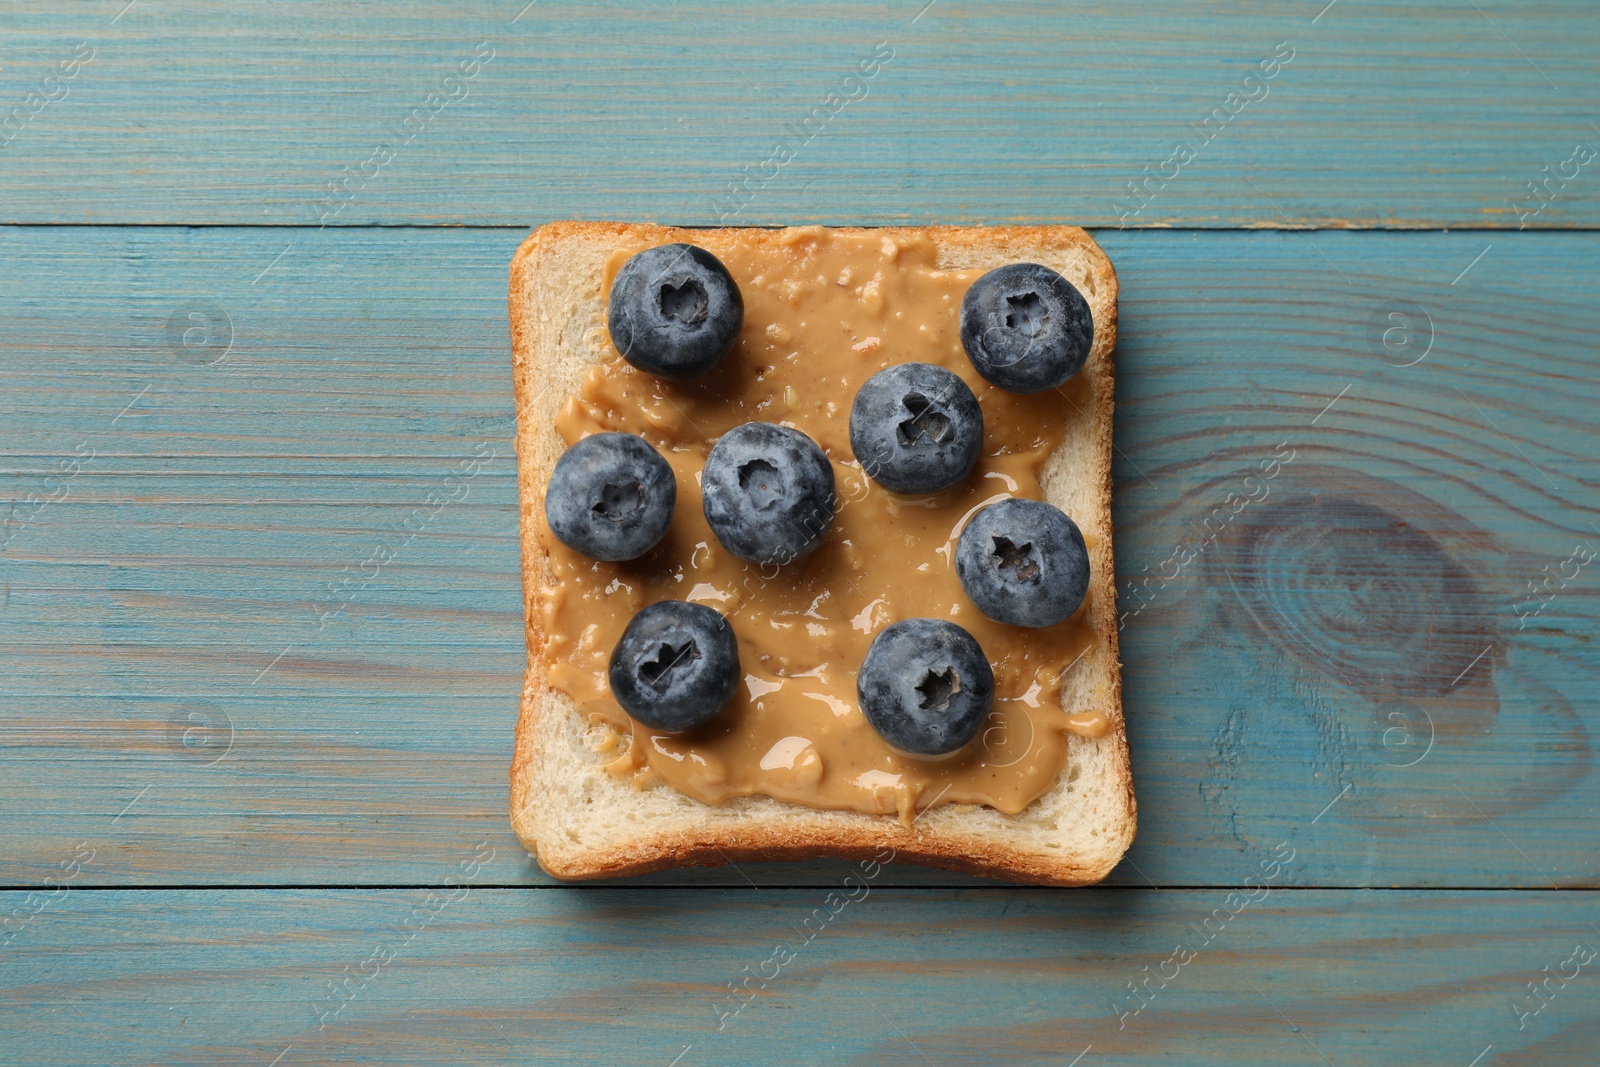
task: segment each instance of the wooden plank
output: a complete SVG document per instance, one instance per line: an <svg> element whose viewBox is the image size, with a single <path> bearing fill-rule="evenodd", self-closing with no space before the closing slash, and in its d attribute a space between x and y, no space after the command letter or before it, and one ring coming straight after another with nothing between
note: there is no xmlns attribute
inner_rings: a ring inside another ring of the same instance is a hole
<svg viewBox="0 0 1600 1067"><path fill-rule="evenodd" d="M1592 12L1584 0L1523 5L1420 0L1391 4L1192 4L893 2L806 5L784 12L733 2L533 4L486 0L443 6L329 8L304 0L223 8L198 0L123 5L37 2L6 5L6 67L0 74L0 220L15 222L314 224L527 224L550 218L648 218L689 222L1071 221L1094 225L1503 227L1600 226L1594 157L1600 70L1591 60Z"/></svg>
<svg viewBox="0 0 1600 1067"><path fill-rule="evenodd" d="M7 543L0 555L0 879L35 886L82 842L97 851L87 885L438 884L461 850L487 839L498 851L486 883L540 882L505 830L505 777L522 659L507 345L501 292L516 230L0 229L2 501ZM1600 549L1592 309L1600 240L1587 235L1355 234L1106 232L1122 283L1116 514L1127 704L1141 812L1140 837L1118 881L1167 885L1235 884L1260 849L1303 833L1295 885L1592 886L1600 873L1591 733L1596 716L1597 567L1573 562L1575 544ZM832 880L836 863L668 875L657 881L794 884ZM473 458L485 459L455 504L427 503ZM379 545L398 550L391 566L361 568ZM947 876L896 869L887 878L947 881Z"/></svg>
<svg viewBox="0 0 1600 1067"><path fill-rule="evenodd" d="M459 890L456 899L423 891L74 891L35 915L9 946L0 980L0 1029L11 1065L37 1064L615 1064L1151 1064L1332 1063L1347 1067L1404 1063L1555 1065L1589 1062L1600 1023L1600 910L1592 893L1345 891L1077 891L1007 891L893 890L857 879L803 890Z"/></svg>

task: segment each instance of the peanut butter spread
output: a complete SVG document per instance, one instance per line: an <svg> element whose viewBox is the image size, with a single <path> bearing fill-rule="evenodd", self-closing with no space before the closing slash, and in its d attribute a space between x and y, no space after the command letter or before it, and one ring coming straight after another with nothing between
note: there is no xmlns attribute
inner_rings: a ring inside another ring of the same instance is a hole
<svg viewBox="0 0 1600 1067"><path fill-rule="evenodd" d="M542 591L545 677L584 712L613 726L622 742L610 769L647 786L654 777L707 804L756 793L807 806L901 816L941 803L980 803L1014 815L1048 790L1063 772L1069 733L1100 737L1109 725L1101 709L1061 707L1061 679L1093 645L1089 603L1057 627L1027 629L991 621L970 604L952 565L955 541L968 517L988 504L1010 497L1044 499L1038 476L1074 409L1053 391L1034 396L1012 394L986 383L972 368L959 340L959 308L966 289L982 272L939 270L933 242L809 229L724 236L711 248L738 283L746 306L742 334L734 350L703 380L680 385L634 370L612 348L560 414L556 429L567 445L600 431L636 432L656 447L675 469L679 495L669 533L655 549L630 563L597 562L564 546L544 526L539 533L555 581ZM731 428L754 419L790 426L812 436L833 463L839 500L836 524L816 553L781 567L746 563L721 548L702 515L698 476L712 443ZM856 706L855 675L875 634L894 621L915 617L945 618L969 630L994 666L994 713L976 740L950 757L924 761L891 750ZM871 482L851 454L847 424L855 392L870 376L889 365L911 360L943 365L973 388L984 414L984 451L972 475L956 488L931 497L900 497ZM632 721L609 695L607 660L629 619L644 606L663 598L699 602L723 612L735 627L744 681L729 707L708 725L687 734L665 736ZM1080 410L1092 410L1081 375L1063 387ZM607 264L606 290L623 263L643 246L619 249Z"/></svg>

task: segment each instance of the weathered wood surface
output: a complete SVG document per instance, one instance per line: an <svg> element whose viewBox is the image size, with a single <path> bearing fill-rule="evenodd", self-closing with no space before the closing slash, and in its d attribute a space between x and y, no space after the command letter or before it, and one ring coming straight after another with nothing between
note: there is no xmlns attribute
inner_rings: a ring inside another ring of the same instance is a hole
<svg viewBox="0 0 1600 1067"><path fill-rule="evenodd" d="M0 564L0 880L33 886L82 842L97 851L86 885L437 885L461 851L487 839L499 851L481 878L492 885L543 881L505 829L506 770L522 659L504 278L520 230L0 228L0 431L6 542ZM1288 879L1300 886L1593 886L1600 874L1592 743L1598 688L1593 661L1600 565L1573 560L1575 545L1600 550L1592 294L1600 241L1589 235L1182 233L1102 233L1122 280L1115 495L1126 695L1142 826L1120 883L1238 884L1258 851L1292 835L1305 846ZM831 878L829 864L662 875L656 881L797 884ZM431 506L452 477L465 477L464 499ZM897 866L886 880L961 881ZM381 545L399 553L389 567L362 566Z"/></svg>
<svg viewBox="0 0 1600 1067"><path fill-rule="evenodd" d="M1589 0L1305 2L988 4L951 0L802 5L780 13L762 4L479 0L453 5L326 5L297 0L222 8L205 0L7 4L0 21L7 48L0 80L0 172L0 222L526 225L550 217L635 217L691 222L1068 221L1094 225L1508 227L1600 226L1599 162L1574 150L1600 147L1593 13ZM1143 208L1126 190L1149 179Z"/></svg>
<svg viewBox="0 0 1600 1067"><path fill-rule="evenodd" d="M1584 0L1185 4L890 2L794 6L485 0L435 5L109 1L8 4L0 14L0 867L0 1058L9 1064L656 1063L1452 1064L1469 1067L1590 1063L1599 1034L1600 790L1593 768L1600 533L1594 297L1600 239L1583 233L1198 233L1199 228L1591 229L1600 225L1600 69ZM563 217L748 223L1038 220L1097 224L1122 278L1115 519L1140 837L1107 890L1018 890L891 863L860 883L842 861L664 874L627 887L551 888L505 829L506 770L522 656L504 288L507 262L526 225ZM1226 888L1263 885L1292 887L1251 902Z"/></svg>
<svg viewBox="0 0 1600 1067"><path fill-rule="evenodd" d="M856 1064L1315 1065L1388 1067L1405 1063L1519 1067L1590 1064L1600 1023L1600 904L1590 892L1251 891L1256 900L1219 890L956 891L879 889L839 867L832 886L797 890L462 890L456 899L423 891L73 891L33 917L6 949L0 976L0 1035L9 1065L44 1065L565 1064L728 1065Z"/></svg>

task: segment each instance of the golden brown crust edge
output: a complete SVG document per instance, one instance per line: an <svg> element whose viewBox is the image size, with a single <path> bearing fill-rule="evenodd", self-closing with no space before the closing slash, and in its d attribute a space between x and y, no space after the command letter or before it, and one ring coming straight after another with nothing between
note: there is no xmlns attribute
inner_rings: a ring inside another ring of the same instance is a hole
<svg viewBox="0 0 1600 1067"><path fill-rule="evenodd" d="M530 493L538 490L523 484L526 422L522 415L527 401L527 377L523 365L530 351L529 325L519 307L519 294L523 293L542 230L530 234L520 245L511 263L508 293L508 315L512 345L512 369L515 422L514 448L518 471L519 531L526 657L524 681L514 739L513 760L510 769L510 813L512 828L530 854L536 855L532 810L533 716L536 710L529 695L542 690L544 678L537 658L543 644L542 614L533 609L544 561L536 553L537 538L531 529Z"/></svg>
<svg viewBox="0 0 1600 1067"><path fill-rule="evenodd" d="M657 832L611 849L591 849L570 863L540 853L534 792L538 757L535 723L547 687L538 656L544 641L539 590L548 577L547 559L537 536L537 512L543 489L522 457L534 455L533 428L522 414L538 376L526 364L534 347L538 301L518 299L537 275L540 252L564 238L644 238L655 243L693 240L701 229L625 223L556 221L539 227L523 241L511 263L508 305L512 344L527 661L510 772L511 823L521 842L549 875L564 881L644 875L670 868L836 857L846 859L871 858L890 846L898 859L949 870L1031 884L1068 887L1098 883L1118 864L1136 833L1137 811L1122 704L1119 639L1116 622L1113 538L1105 538L1094 554L1096 629L1107 635L1112 724L1107 736L1127 815L1121 840L1102 842L1102 854L1092 863L999 845L980 836L946 832L933 839L885 814L868 827L784 828L780 834L760 825L733 832L714 826L703 832ZM1091 354L1092 370L1106 386L1096 390L1094 414L1098 507L1111 531L1111 471L1114 364L1119 292L1114 266L1087 230L1066 226L924 227L870 227L883 235L929 236L941 245L982 243L985 247L1075 245L1097 261L1096 273L1109 285L1109 316L1096 324L1107 340ZM837 227L837 232L860 232L868 227Z"/></svg>

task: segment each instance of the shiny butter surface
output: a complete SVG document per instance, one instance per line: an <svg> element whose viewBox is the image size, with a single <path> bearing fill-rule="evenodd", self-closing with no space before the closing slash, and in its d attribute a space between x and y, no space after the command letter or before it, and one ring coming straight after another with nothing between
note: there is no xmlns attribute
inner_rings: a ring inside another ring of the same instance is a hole
<svg viewBox="0 0 1600 1067"><path fill-rule="evenodd" d="M1029 397L1008 393L981 380L962 352L958 330L960 299L979 271L939 271L933 243L814 229L707 233L702 244L720 258L740 286L746 307L741 341L703 381L677 385L634 370L610 347L557 420L564 443L606 430L638 433L658 448L676 470L679 501L664 541L643 558L625 563L597 563L565 547L540 525L554 583L543 591L544 662L550 684L627 737L611 769L648 785L652 776L707 804L754 793L811 806L909 817L935 803L967 802L1016 814L1055 784L1065 761L1068 732L1098 737L1108 726L1101 708L1061 708L1060 681L1094 642L1088 605L1059 626L1032 631L991 621L974 609L959 586L952 557L956 536L976 509L1011 496L1043 499L1038 474L1077 410L1092 410L1082 375L1058 392ZM723 550L704 521L697 476L712 442L730 428L753 419L789 425L815 438L834 465L839 499L837 519L824 545L810 556L782 567L747 564ZM869 726L856 704L855 673L874 635L893 621L920 616L950 619L973 633L995 669L996 701L990 721L971 746L941 761L917 760L892 751ZM880 368L908 360L938 364L956 372L973 388L985 415L984 451L973 474L958 487L932 497L899 497L871 483L851 455L847 422L855 390ZM712 724L687 735L663 736L633 722L610 697L605 673L612 648L634 612L660 598L710 604L729 617L737 634L744 680L731 705ZM606 290L618 269L641 246L618 249L607 265Z"/></svg>

